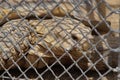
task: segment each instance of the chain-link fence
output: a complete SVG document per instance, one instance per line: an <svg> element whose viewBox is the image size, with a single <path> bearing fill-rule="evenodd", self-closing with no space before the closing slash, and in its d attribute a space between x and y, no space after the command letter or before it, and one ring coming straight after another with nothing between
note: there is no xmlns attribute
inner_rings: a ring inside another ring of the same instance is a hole
<svg viewBox="0 0 120 80"><path fill-rule="evenodd" d="M89 80L119 80L120 78L119 74L120 70L120 39L120 0L0 0L0 79L11 80L23 79L48 80L55 80L53 79L60 80Z"/></svg>

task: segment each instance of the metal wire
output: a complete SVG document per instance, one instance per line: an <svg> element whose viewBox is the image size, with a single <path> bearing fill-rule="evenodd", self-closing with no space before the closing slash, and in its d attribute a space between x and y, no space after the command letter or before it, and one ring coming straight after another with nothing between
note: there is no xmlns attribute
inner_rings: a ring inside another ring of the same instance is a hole
<svg viewBox="0 0 120 80"><path fill-rule="evenodd" d="M73 80L100 80L106 78L109 80L120 79L119 75L119 70L120 64L119 59L120 48L119 50L120 44L120 29L119 31L120 23L120 4L117 3L114 5L106 0L19 0L21 1L15 0L2 0L0 3L0 61L0 79L13 79L11 80L20 79L27 79L43 80L47 79L58 80L64 80L62 79L68 80L72 79ZM111 74L115 74L115 76L111 78Z"/></svg>

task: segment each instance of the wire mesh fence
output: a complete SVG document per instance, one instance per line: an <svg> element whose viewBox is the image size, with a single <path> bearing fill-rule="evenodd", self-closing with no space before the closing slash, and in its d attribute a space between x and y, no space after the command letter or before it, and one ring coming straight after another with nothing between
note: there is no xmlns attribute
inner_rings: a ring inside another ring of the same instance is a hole
<svg viewBox="0 0 120 80"><path fill-rule="evenodd" d="M120 1L118 0L114 1L112 0L108 2L107 0L18 0L0 0L0 79L10 79L14 80L19 79L23 79L48 80L46 79L55 80L53 79L60 80L90 80L113 80L120 79L119 75L120 69L120 61L119 63L120 57L120 28Z"/></svg>

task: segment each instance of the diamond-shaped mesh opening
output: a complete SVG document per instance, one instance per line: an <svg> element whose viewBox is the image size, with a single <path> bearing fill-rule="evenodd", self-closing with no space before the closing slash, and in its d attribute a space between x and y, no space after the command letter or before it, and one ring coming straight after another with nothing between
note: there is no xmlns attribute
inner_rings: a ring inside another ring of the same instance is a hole
<svg viewBox="0 0 120 80"><path fill-rule="evenodd" d="M106 79L111 80L115 79L115 80L119 78L119 65L120 39L119 35L120 31L120 1L118 0L113 1L113 0L109 1L105 0L18 0L1 0L0 3L0 79L37 79L43 80L50 79L52 80L57 79L64 80L62 79L69 80L97 80Z"/></svg>

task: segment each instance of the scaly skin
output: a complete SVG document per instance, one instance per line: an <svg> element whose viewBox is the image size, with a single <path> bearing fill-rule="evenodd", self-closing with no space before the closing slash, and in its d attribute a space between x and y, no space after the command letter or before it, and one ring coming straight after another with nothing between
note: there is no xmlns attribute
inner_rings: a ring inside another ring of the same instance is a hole
<svg viewBox="0 0 120 80"><path fill-rule="evenodd" d="M94 25L95 27L100 21L100 20L98 16L98 14L94 13L96 14L92 13L94 14L91 13L91 15L86 16L89 10L86 9L89 7L86 8L79 6L76 7L79 8L79 11L77 11L74 9L74 5L70 3L66 3L64 2L62 3L57 6L56 5L55 3L52 3L52 7L50 4L45 3L43 4L46 4L47 8L46 8L41 5L40 5L36 7L34 6L36 5L30 5L30 7L26 7L24 4L24 7L16 7L15 11L14 9L13 11L10 7L10 9L3 8L5 9L1 8L0 11L1 9L0 16L0 25L2 25L8 21L3 17L6 16L7 16L8 20L19 19L25 17L23 18L30 19L35 18L36 20L36 16L42 18L40 17L45 17L46 19L56 16L61 17L65 17L65 16L74 18L75 19L79 20L85 25L91 28L93 28ZM100 23L101 24L97 26L96 29L101 35L108 33L110 30L107 26L107 25L104 21ZM93 34L95 35L99 35L94 31L93 29ZM92 15L95 19L88 18ZM109 21L105 21L109 24L110 26L110 22ZM91 23L91 25L89 22L90 19ZM100 6L100 10L101 12L101 8ZM106 14L104 12L104 11L102 13ZM50 14L48 12L49 10ZM92 23L93 26L91 26Z"/></svg>
<svg viewBox="0 0 120 80"><path fill-rule="evenodd" d="M65 54L66 53L65 57L67 58L70 55L76 60L84 54L81 53L87 51L90 47L88 41L83 35L88 37L88 39L92 39L93 37L90 32L91 29L90 28L85 26L81 23L79 25L79 21L73 19L67 18L63 19L63 18L56 17L56 19L52 19L44 20L41 22L37 20L24 20L20 19L12 20L6 23L1 27L0 36L0 44L2 49L0 50L1 52L0 54L2 63L6 65L4 65L7 69L12 63L11 58L15 61L17 61L21 56L25 55L25 57L32 63L34 63L36 59L37 59L40 57L44 58L46 62L47 63L49 64L53 62L54 60L54 56L59 57ZM25 58L22 58L18 63L20 66L25 67L29 67L29 63L25 60ZM44 67L45 66L41 60L39 60L34 66L38 68ZM48 60L52 58L53 59L52 61ZM25 65L23 66L23 64L27 64ZM29 46L32 45L33 47ZM67 52L64 51L66 50ZM37 66L38 65L40 66Z"/></svg>

